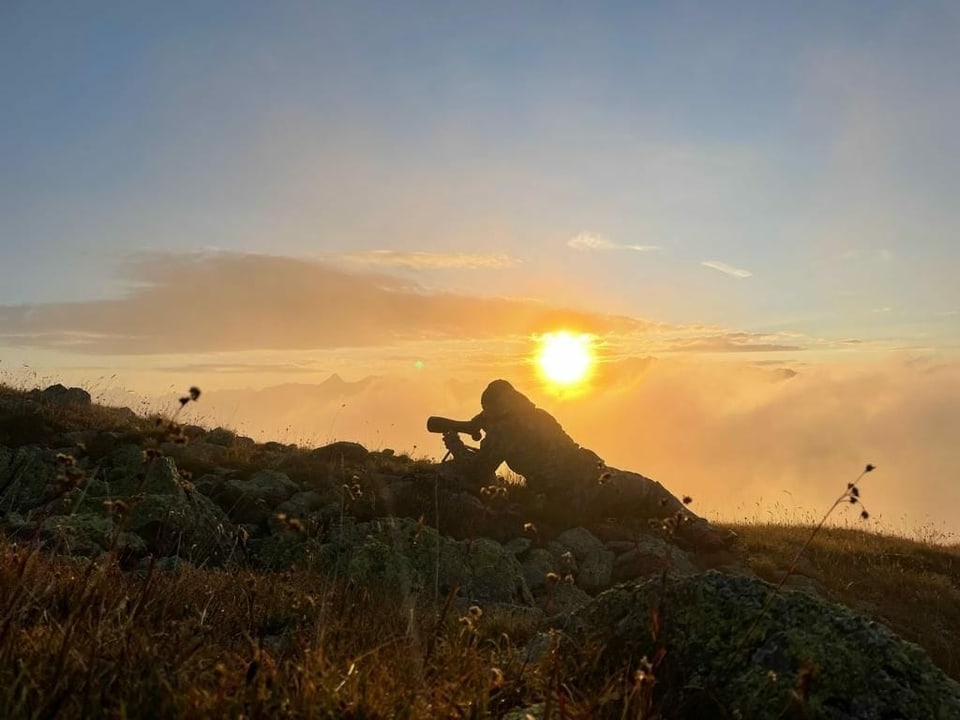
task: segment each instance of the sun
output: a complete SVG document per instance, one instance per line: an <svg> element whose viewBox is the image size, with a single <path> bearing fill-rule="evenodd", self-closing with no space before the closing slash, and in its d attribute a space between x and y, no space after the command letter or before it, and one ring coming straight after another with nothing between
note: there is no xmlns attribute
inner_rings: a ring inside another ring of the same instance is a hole
<svg viewBox="0 0 960 720"><path fill-rule="evenodd" d="M543 377L548 381L559 386L571 386L583 381L589 374L593 364L592 336L585 334L576 334L565 331L544 334L540 338L540 346L536 359L536 363Z"/></svg>

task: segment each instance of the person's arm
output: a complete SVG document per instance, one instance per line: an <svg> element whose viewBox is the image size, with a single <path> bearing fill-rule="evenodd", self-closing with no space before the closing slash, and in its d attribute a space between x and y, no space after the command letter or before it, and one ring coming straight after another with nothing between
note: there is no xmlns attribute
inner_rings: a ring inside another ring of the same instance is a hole
<svg viewBox="0 0 960 720"><path fill-rule="evenodd" d="M491 433L488 429L477 451L471 458L467 473L472 486L479 488L494 483L496 478L495 472L506 458L506 452L499 434L495 431Z"/></svg>

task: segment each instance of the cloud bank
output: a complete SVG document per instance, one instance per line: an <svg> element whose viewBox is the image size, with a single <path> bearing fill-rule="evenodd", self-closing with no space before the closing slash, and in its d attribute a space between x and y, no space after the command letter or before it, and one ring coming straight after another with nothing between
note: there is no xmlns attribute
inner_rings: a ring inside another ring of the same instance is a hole
<svg viewBox="0 0 960 720"><path fill-rule="evenodd" d="M0 345L64 349L74 352L106 355L161 354L261 350L294 350L386 345L403 341L507 337L539 333L565 326L585 332L643 332L654 324L638 319L562 308L529 299L476 297L444 292L427 292L406 280L385 274L351 273L321 262L275 256L231 253L148 254L126 262L121 269L132 288L125 298L82 302L0 307Z"/></svg>
<svg viewBox="0 0 960 720"><path fill-rule="evenodd" d="M705 515L762 521L809 520L822 513L868 461L879 467L862 485L864 503L874 518L867 527L893 532L916 532L926 525L960 534L955 508L959 506L960 426L960 363L940 365L893 357L877 363L788 367L781 365L759 367L749 363L633 357L600 367L590 391L579 395L556 395L542 387L531 368L521 363L499 368L495 375L467 378L412 371L403 377L381 376L348 383L338 379L318 384L289 384L258 392L205 392L202 411L260 437L319 444L336 439L356 440L373 447L387 446L439 458L443 451L439 438L425 432L424 421L429 414L469 417L476 413L482 388L496 376L505 377L556 416L573 438L598 452L609 464L652 476L674 492L692 495L695 509ZM860 522L841 508L837 520Z"/></svg>

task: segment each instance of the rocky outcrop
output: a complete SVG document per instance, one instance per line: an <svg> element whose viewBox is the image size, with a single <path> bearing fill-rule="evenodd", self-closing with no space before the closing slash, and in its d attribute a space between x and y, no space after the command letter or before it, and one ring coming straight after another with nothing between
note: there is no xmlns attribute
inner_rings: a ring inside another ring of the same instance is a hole
<svg viewBox="0 0 960 720"><path fill-rule="evenodd" d="M91 395L84 389L77 387L68 388L61 384L55 384L41 391L35 391L35 396L41 403L51 406L72 406L89 407L92 403Z"/></svg>
<svg viewBox="0 0 960 720"><path fill-rule="evenodd" d="M438 534L434 529L409 518L386 517L359 523L346 516L341 524L335 524L321 543L295 532L282 532L252 544L254 554L264 567L280 567L305 563L329 576L349 580L382 593L418 594L433 598L436 593L442 598L453 589L458 589L459 596L472 601L501 603L530 606L533 599L516 558L499 543L485 538L458 541Z"/></svg>
<svg viewBox="0 0 960 720"><path fill-rule="evenodd" d="M622 674L631 679L644 657L656 661L653 672L662 691L655 696L663 717L724 717L769 718L786 717L847 718L960 719L960 686L939 670L919 648L896 637L884 627L844 608L800 591L778 594L747 640L743 640L773 588L756 578L709 573L620 585L598 596L590 603L555 622L563 631L564 653L572 660L586 649L599 650L592 674L583 677L583 693L601 689L610 678Z"/></svg>

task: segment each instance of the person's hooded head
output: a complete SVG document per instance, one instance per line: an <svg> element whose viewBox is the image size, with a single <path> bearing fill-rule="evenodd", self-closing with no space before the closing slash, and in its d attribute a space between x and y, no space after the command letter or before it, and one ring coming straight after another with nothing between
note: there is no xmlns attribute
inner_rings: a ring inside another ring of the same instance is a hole
<svg viewBox="0 0 960 720"><path fill-rule="evenodd" d="M529 411L536 407L525 395L517 391L507 380L499 379L490 383L481 395L481 404L485 418L494 419L511 413Z"/></svg>

